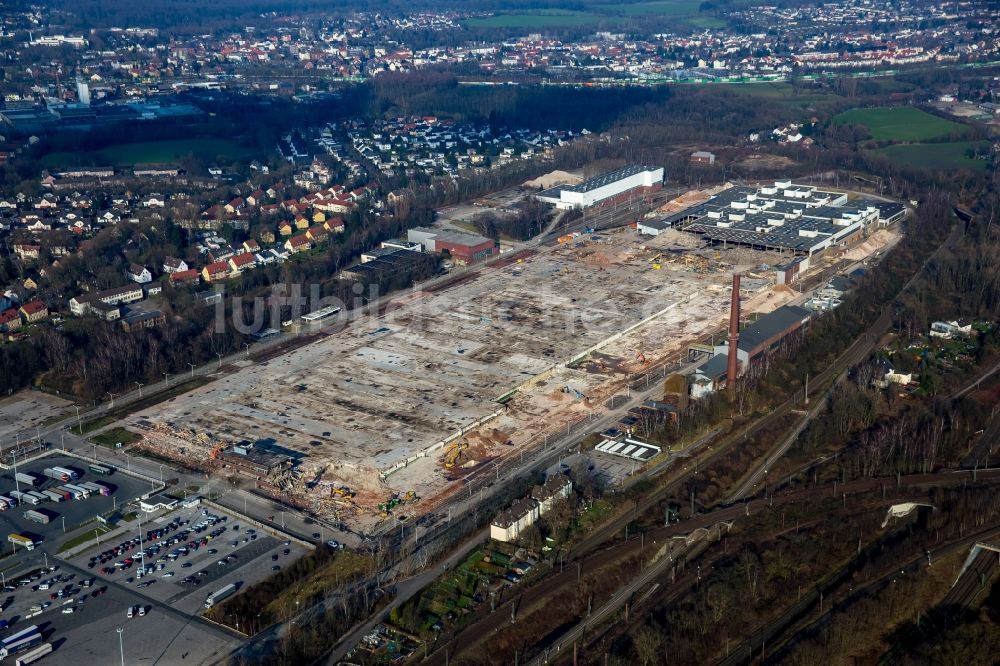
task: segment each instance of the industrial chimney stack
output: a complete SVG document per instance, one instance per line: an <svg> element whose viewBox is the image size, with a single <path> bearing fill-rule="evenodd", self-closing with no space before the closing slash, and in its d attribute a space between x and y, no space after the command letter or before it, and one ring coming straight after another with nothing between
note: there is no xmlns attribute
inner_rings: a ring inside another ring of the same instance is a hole
<svg viewBox="0 0 1000 666"><path fill-rule="evenodd" d="M740 311L740 277L739 273L733 273L731 301L730 326L728 348L727 383L727 387L731 395L735 393L737 372L738 372L738 346Z"/></svg>

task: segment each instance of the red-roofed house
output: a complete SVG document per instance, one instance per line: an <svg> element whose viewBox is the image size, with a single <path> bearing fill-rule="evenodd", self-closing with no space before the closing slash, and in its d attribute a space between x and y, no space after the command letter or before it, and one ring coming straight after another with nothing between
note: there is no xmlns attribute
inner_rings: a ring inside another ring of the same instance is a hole
<svg viewBox="0 0 1000 666"><path fill-rule="evenodd" d="M45 319L49 313L47 306L41 300L33 300L21 306L19 311L26 323L33 323Z"/></svg>
<svg viewBox="0 0 1000 666"><path fill-rule="evenodd" d="M22 324L21 317L16 309L12 308L1 313L0 314L0 331L11 332L21 329Z"/></svg>
<svg viewBox="0 0 1000 666"><path fill-rule="evenodd" d="M343 232L345 228L345 224L343 219L339 217L331 218L326 221L323 226L329 231L335 233L339 233Z"/></svg>
<svg viewBox="0 0 1000 666"><path fill-rule="evenodd" d="M322 226L318 225L311 227L307 230L306 234L313 242L323 242L327 240L330 232Z"/></svg>
<svg viewBox="0 0 1000 666"><path fill-rule="evenodd" d="M169 278L170 282L175 285L184 284L198 284L201 274L198 270L194 269L180 271L170 273Z"/></svg>
<svg viewBox="0 0 1000 666"><path fill-rule="evenodd" d="M291 252L297 252L308 251L312 246L311 240L305 234L290 238L284 245L285 249Z"/></svg>
<svg viewBox="0 0 1000 666"><path fill-rule="evenodd" d="M229 266L233 274L238 274L243 270L250 268L256 265L256 258L254 254L248 253L237 255L229 259Z"/></svg>
<svg viewBox="0 0 1000 666"><path fill-rule="evenodd" d="M209 264L202 269L202 276L206 282L218 281L228 277L230 270L228 262L222 261Z"/></svg>

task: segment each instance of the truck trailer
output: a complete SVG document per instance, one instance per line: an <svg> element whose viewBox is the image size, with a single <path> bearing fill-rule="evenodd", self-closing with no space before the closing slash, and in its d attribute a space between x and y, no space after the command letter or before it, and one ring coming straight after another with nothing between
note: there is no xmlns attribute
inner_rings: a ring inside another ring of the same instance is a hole
<svg viewBox="0 0 1000 666"><path fill-rule="evenodd" d="M37 486L41 484L42 480L34 474L26 473L22 473L18 472L20 473L15 473L15 478L18 482L27 484L31 486Z"/></svg>
<svg viewBox="0 0 1000 666"><path fill-rule="evenodd" d="M15 660L15 666L26 666L35 662L53 652L53 647L51 643L44 643L21 655Z"/></svg>
<svg viewBox="0 0 1000 666"><path fill-rule="evenodd" d="M70 474L66 471L62 471L57 468L45 468L43 471L43 475L62 482L69 482L71 478Z"/></svg>
<svg viewBox="0 0 1000 666"><path fill-rule="evenodd" d="M47 514L40 512L32 510L27 510L23 514L25 518L34 522L45 525L49 523L51 519Z"/></svg>
<svg viewBox="0 0 1000 666"><path fill-rule="evenodd" d="M56 502L60 502L66 500L63 494L57 491L53 490L45 490L41 492L48 497L50 501Z"/></svg>
<svg viewBox="0 0 1000 666"><path fill-rule="evenodd" d="M0 641L0 660L4 659L17 653L26 651L42 643L42 635L38 625L32 625Z"/></svg>
<svg viewBox="0 0 1000 666"><path fill-rule="evenodd" d="M49 502L49 497L40 491L33 490L27 492L27 494L36 498L41 502Z"/></svg>
<svg viewBox="0 0 1000 666"><path fill-rule="evenodd" d="M230 596L236 592L236 588L235 584L229 584L207 597L205 604L205 608L208 609L212 608L215 604Z"/></svg>
<svg viewBox="0 0 1000 666"><path fill-rule="evenodd" d="M74 471L68 468L62 467L53 467L52 470L66 474L69 478L68 480L74 481L78 479L79 475Z"/></svg>

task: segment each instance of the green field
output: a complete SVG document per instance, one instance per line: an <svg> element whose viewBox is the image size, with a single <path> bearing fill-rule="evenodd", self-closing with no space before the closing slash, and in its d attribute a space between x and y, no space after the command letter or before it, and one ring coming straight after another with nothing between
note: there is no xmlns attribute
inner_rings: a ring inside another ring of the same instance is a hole
<svg viewBox="0 0 1000 666"><path fill-rule="evenodd" d="M138 164L163 163L175 162L190 155L197 155L212 159L219 157L235 159L252 155L256 151L239 145L238 141L226 139L189 139L181 140L142 142L112 145L97 151L79 153L73 152L54 152L44 156L40 161L44 167L65 167L89 164L108 164L116 166L130 166Z"/></svg>
<svg viewBox="0 0 1000 666"><path fill-rule="evenodd" d="M940 118L915 108L905 107L891 108L853 109L837 115L833 120L838 124L862 125L867 127L871 133L872 138L878 141L919 141L946 136L953 132L960 132L966 130L963 125Z"/></svg>
<svg viewBox="0 0 1000 666"><path fill-rule="evenodd" d="M594 9L633 16L648 15L684 16L697 14L701 3L700 0L657 0L649 2L642 2L631 4L607 4L595 5Z"/></svg>
<svg viewBox="0 0 1000 666"><path fill-rule="evenodd" d="M893 162L902 165L919 168L951 169L958 168L965 168L980 171L985 170L988 161L970 158L964 153L971 148L983 148L984 144L977 142L950 142L948 143L914 144L892 145L872 152Z"/></svg>
<svg viewBox="0 0 1000 666"><path fill-rule="evenodd" d="M620 17L603 15L590 12L548 11L536 13L501 14L492 16L467 19L466 26L476 28L547 28L572 27L602 23L609 24L618 24L624 20Z"/></svg>

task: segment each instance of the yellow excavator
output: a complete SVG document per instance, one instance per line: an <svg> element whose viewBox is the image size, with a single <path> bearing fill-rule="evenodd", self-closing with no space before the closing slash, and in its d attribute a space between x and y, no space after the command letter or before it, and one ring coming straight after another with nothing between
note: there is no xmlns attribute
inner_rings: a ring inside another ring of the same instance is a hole
<svg viewBox="0 0 1000 666"><path fill-rule="evenodd" d="M451 445L445 455L445 467L450 469L455 466L462 455L464 449L468 447L468 443L467 440L462 440Z"/></svg>

